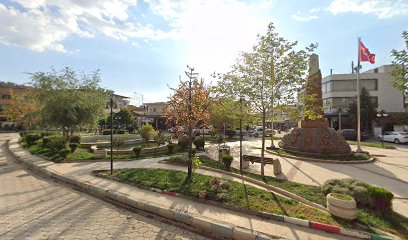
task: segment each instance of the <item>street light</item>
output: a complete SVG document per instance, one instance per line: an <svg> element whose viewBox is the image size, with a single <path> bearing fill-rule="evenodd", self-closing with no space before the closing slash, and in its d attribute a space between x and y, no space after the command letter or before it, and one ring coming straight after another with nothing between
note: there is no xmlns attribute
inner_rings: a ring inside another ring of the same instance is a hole
<svg viewBox="0 0 408 240"><path fill-rule="evenodd" d="M381 136L382 142L382 148L384 148L384 135L383 124L384 126L383 121L383 117L387 117L388 115L387 113L381 112L379 113L377 113L377 117L381 119L381 132L382 138Z"/></svg>
<svg viewBox="0 0 408 240"><path fill-rule="evenodd" d="M110 155L110 173L112 176L113 172L113 112L117 113L118 111L119 113L119 109L117 109L113 110L113 96L111 96L110 101L110 120L111 120L110 139L111 146L109 147L111 148Z"/></svg>
<svg viewBox="0 0 408 240"><path fill-rule="evenodd" d="M339 127L338 131L341 132L341 118L342 108L339 107L337 110L338 110L339 116Z"/></svg>

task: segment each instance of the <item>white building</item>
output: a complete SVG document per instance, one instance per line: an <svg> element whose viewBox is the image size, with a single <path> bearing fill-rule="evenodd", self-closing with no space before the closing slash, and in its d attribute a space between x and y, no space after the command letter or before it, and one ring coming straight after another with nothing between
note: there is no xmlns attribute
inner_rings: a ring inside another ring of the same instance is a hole
<svg viewBox="0 0 408 240"><path fill-rule="evenodd" d="M370 95L377 104L377 111L383 111L390 113L405 112L407 108L408 104L407 98L404 99L403 93L392 85L394 78L389 74L392 70L392 65L383 65L383 66L369 70L360 74L360 90L364 87L369 91ZM351 102L356 100L356 73L352 74L334 74L324 77L322 81L323 103L325 115L333 125L333 119L338 117L338 112L340 108L343 114L347 115L348 107Z"/></svg>
<svg viewBox="0 0 408 240"><path fill-rule="evenodd" d="M144 107L145 113L143 118L142 116L142 123L150 123L156 129L164 130L167 128L165 116L163 112L163 108L169 103L166 102L156 102L152 103L144 103Z"/></svg>

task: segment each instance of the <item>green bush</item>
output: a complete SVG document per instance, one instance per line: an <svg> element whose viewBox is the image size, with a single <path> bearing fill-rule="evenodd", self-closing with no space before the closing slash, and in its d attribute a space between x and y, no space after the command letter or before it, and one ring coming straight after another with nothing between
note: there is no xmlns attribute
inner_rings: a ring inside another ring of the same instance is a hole
<svg viewBox="0 0 408 240"><path fill-rule="evenodd" d="M69 142L72 143L76 143L80 144L81 140L81 136L79 135L71 135L69 139Z"/></svg>
<svg viewBox="0 0 408 240"><path fill-rule="evenodd" d="M126 130L124 129L118 129L117 131L116 129L116 134L127 134L130 133Z"/></svg>
<svg viewBox="0 0 408 240"><path fill-rule="evenodd" d="M77 143L73 142L75 143L70 143L69 146L71 150L71 153L74 153L77 148L79 147L79 143Z"/></svg>
<svg viewBox="0 0 408 240"><path fill-rule="evenodd" d="M148 123L144 125L139 129L139 133L142 138L147 142L149 139L149 137L150 133L155 131L153 127Z"/></svg>
<svg viewBox="0 0 408 240"><path fill-rule="evenodd" d="M47 142L46 148L47 147L52 150L52 151L56 153L58 152L66 147L66 141L64 137L62 136L49 136Z"/></svg>
<svg viewBox="0 0 408 240"><path fill-rule="evenodd" d="M195 138L193 142L197 149L203 149L205 145L205 142L203 138L199 137L200 138Z"/></svg>
<svg viewBox="0 0 408 240"><path fill-rule="evenodd" d="M58 155L59 155L61 159L66 159L69 154L71 151L70 149L65 148L63 149L62 149L58 151Z"/></svg>
<svg viewBox="0 0 408 240"><path fill-rule="evenodd" d="M357 186L355 187L354 187L351 194L356 201L360 206L368 206L369 202L368 195L368 191L366 187L361 186Z"/></svg>
<svg viewBox="0 0 408 240"><path fill-rule="evenodd" d="M180 148L180 150L184 151L185 150L186 150L189 144L189 138L186 136L181 136L178 141L178 144Z"/></svg>
<svg viewBox="0 0 408 240"><path fill-rule="evenodd" d="M28 146L32 146L37 140L41 139L41 135L37 133L31 133L27 134L24 138L24 139Z"/></svg>
<svg viewBox="0 0 408 240"><path fill-rule="evenodd" d="M344 187L340 186L335 186L333 187L331 192L334 193L349 195L350 194L348 189Z"/></svg>
<svg viewBox="0 0 408 240"><path fill-rule="evenodd" d="M374 186L368 186L367 189L370 206L381 213L383 213L387 211L391 208L392 204L392 200L394 196L391 192L382 188Z"/></svg>
<svg viewBox="0 0 408 240"><path fill-rule="evenodd" d="M42 143L44 147L48 147L48 143L50 142L50 137L46 136L48 137L43 137L42 142Z"/></svg>
<svg viewBox="0 0 408 240"><path fill-rule="evenodd" d="M168 153L171 154L173 153L175 148L175 144L169 144L167 145Z"/></svg>
<svg viewBox="0 0 408 240"><path fill-rule="evenodd" d="M136 130L134 126L129 126L131 127L128 127L125 129L129 132L127 133L131 133L131 134L135 132L135 130Z"/></svg>
<svg viewBox="0 0 408 240"><path fill-rule="evenodd" d="M111 133L112 129L105 129L102 131L102 135L111 135Z"/></svg>
<svg viewBox="0 0 408 240"><path fill-rule="evenodd" d="M176 164L187 165L188 161L188 158L185 156L174 156L176 157L172 157L168 159L167 158L167 162Z"/></svg>
<svg viewBox="0 0 408 240"><path fill-rule="evenodd" d="M233 157L230 155L224 155L222 158L223 163L227 170L229 170L232 162L233 161Z"/></svg>
<svg viewBox="0 0 408 240"><path fill-rule="evenodd" d="M132 147L134 148L132 149L135 154L136 157L139 157L141 153L142 147L138 146L134 146L136 147Z"/></svg>

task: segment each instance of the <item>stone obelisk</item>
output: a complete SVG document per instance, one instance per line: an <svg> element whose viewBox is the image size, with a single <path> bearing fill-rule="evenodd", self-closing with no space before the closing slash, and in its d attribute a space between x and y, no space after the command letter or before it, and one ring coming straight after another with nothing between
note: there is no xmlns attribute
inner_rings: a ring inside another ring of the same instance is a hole
<svg viewBox="0 0 408 240"><path fill-rule="evenodd" d="M290 132L285 135L279 145L283 149L289 152L313 156L341 156L350 155L351 151L350 147L341 135L331 128L329 128L328 120L324 116L321 83L322 78L320 69L319 68L319 60L318 55L312 54L309 59L309 72L306 84L304 105L303 112L307 112L299 123L297 128L295 128Z"/></svg>

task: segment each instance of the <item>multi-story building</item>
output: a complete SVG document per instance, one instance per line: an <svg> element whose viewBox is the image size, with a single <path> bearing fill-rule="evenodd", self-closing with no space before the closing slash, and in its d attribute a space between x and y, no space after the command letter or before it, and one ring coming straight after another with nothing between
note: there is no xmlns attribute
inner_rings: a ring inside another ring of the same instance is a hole
<svg viewBox="0 0 408 240"><path fill-rule="evenodd" d="M155 102L153 103L144 103L144 107L145 113L143 118L142 116L142 123L151 123L154 128L159 130L163 130L167 129L165 115L163 111L163 108L169 103L165 102Z"/></svg>
<svg viewBox="0 0 408 240"><path fill-rule="evenodd" d="M389 113L405 112L408 105L407 97L405 99L403 93L392 85L394 79L390 74L393 68L393 65L384 65L359 74L360 82L360 89L365 88L368 92L377 106L377 111L383 111ZM349 104L356 100L357 93L356 90L356 76L355 72L350 74L334 74L324 77L322 81L323 103L325 116L328 118L332 127L338 120L340 111L342 116L347 117Z"/></svg>
<svg viewBox="0 0 408 240"><path fill-rule="evenodd" d="M24 93L27 89L27 87L23 85L19 85L14 83L8 82L0 82L0 122L1 126L2 126L9 123L12 124L12 123L8 121L10 120L8 115L4 112L5 109L10 108L12 107L14 99L12 98L15 98Z"/></svg>

